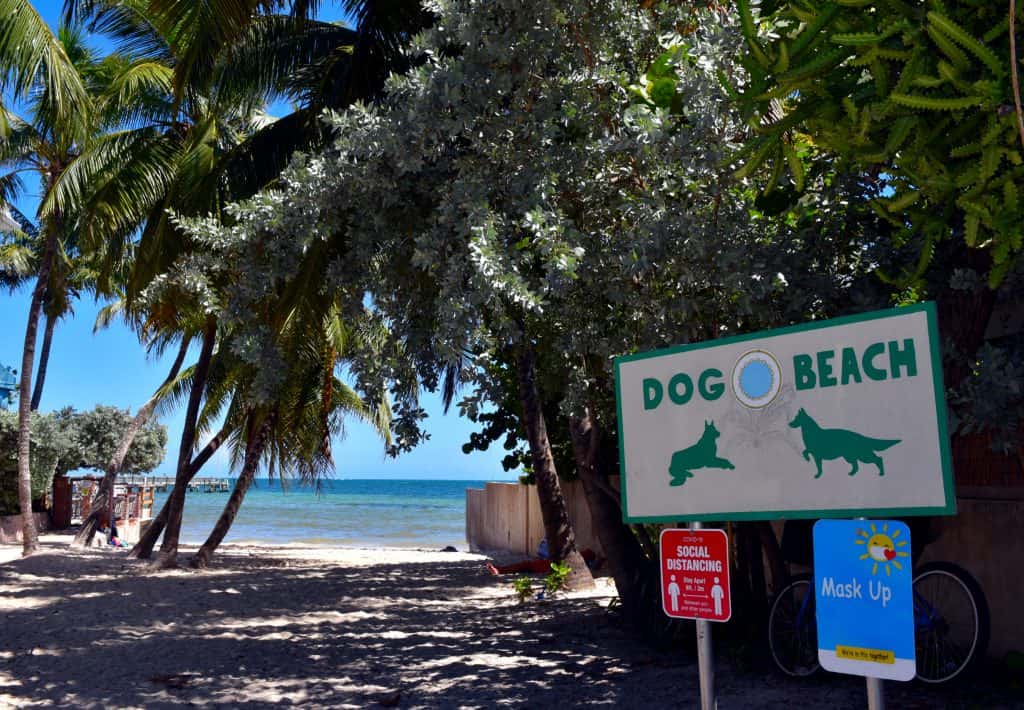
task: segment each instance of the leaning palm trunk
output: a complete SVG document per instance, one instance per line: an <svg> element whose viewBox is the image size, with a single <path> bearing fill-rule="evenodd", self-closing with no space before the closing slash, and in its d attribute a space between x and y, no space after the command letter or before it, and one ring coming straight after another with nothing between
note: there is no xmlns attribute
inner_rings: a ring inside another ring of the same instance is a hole
<svg viewBox="0 0 1024 710"><path fill-rule="evenodd" d="M31 555L38 550L38 533L32 513L32 502L30 456L31 451L30 430L32 375L39 319L52 265L56 246L55 225L51 225L52 230L46 241L40 269L31 299L23 351L22 368L20 373L18 419L18 489L20 510L22 515L23 556Z"/></svg>
<svg viewBox="0 0 1024 710"><path fill-rule="evenodd" d="M568 564L571 570L566 585L571 589L585 588L593 585L593 579L583 557L576 548L575 537L559 482L536 382L535 354L531 344L524 342L520 353L518 367L520 399L522 404L524 423L530 447L533 468L546 537L553 560Z"/></svg>
<svg viewBox="0 0 1024 710"><path fill-rule="evenodd" d="M274 415L270 414L260 426L257 434L247 445L243 466L227 504L210 534L191 561L191 566L195 568L206 568L219 545L223 540L232 525L234 520L259 467L259 463L274 425Z"/></svg>
<svg viewBox="0 0 1024 710"><path fill-rule="evenodd" d="M170 505L170 498L164 504L158 514L143 532L139 540L128 553L129 558L149 559L155 546L166 526L169 515ZM190 464L186 486L202 468L227 438L230 429L225 425L207 444L204 448L193 460Z"/></svg>
<svg viewBox="0 0 1024 710"><path fill-rule="evenodd" d="M91 543L97 528L104 516L108 522L113 521L114 489L116 479L122 468L126 457L137 434L148 421L159 402L159 393L177 377L187 353L189 342L189 338L183 338L178 354L165 381L158 390L138 411L128 428L124 433L115 452L106 466L104 476L99 485L97 493L91 503L90 512L72 543L72 547L86 547Z"/></svg>
<svg viewBox="0 0 1024 710"><path fill-rule="evenodd" d="M48 367L48 362L50 354L54 329L58 319L54 316L46 315L46 321L33 393L31 403L31 411L38 411L40 404Z"/></svg>
<svg viewBox="0 0 1024 710"><path fill-rule="evenodd" d="M190 465L195 439L198 414L216 339L216 321L212 318L208 322L194 375L179 450L179 455L174 487L168 499L168 517L163 540L156 565L162 568L177 566L177 552L188 480Z"/></svg>

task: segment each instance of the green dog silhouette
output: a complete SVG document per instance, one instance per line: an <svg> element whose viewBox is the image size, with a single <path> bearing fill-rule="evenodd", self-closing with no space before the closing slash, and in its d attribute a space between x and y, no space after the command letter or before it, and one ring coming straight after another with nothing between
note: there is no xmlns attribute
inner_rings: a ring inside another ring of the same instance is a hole
<svg viewBox="0 0 1024 710"><path fill-rule="evenodd" d="M822 476L822 461L842 458L852 465L849 475L854 476L859 470L859 462L872 463L878 467L880 476L885 476L884 463L877 453L900 443L900 439L875 439L850 431L839 429L823 429L801 408L789 426L801 429L805 449L802 454L806 460L814 459L817 469L816 479Z"/></svg>
<svg viewBox="0 0 1024 710"><path fill-rule="evenodd" d="M735 469L734 465L729 461L717 456L717 439L721 435L712 422L705 421L705 426L703 434L697 443L687 448L674 453L670 462L669 471L671 478L671 486L683 485L687 479L693 476L693 469L706 468Z"/></svg>

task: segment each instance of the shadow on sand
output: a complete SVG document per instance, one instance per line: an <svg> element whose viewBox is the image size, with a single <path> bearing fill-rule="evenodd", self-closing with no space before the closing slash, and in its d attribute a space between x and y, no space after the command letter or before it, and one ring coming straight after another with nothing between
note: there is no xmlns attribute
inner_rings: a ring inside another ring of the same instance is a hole
<svg viewBox="0 0 1024 710"><path fill-rule="evenodd" d="M94 551L68 554L62 549L0 566L0 597L4 619L0 639L0 704L72 705L80 707L173 706L191 704L255 707L280 704L310 706L509 707L694 707L697 703L697 679L693 661L678 654L659 654L630 639L594 599L562 599L543 604L515 605L507 581L486 575L480 562L462 557L450 561L346 567L304 560L224 555L212 571L147 573L144 566L111 552ZM720 707L792 708L794 700L804 707L863 707L863 684L855 679L835 678L799 684L768 674L730 674L728 660L719 662ZM917 689L899 690L889 700L894 707L944 707L950 696Z"/></svg>

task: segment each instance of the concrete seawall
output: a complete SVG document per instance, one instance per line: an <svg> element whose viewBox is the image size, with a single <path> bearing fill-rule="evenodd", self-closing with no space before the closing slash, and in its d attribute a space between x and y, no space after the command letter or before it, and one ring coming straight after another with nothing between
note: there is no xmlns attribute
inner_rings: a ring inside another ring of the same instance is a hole
<svg viewBox="0 0 1024 710"><path fill-rule="evenodd" d="M466 489L466 538L472 551L505 551L535 557L538 545L544 537L544 528L536 486L513 483L486 483L485 489ZM577 481L563 482L561 484L579 550L589 548L599 553L603 552L591 521L590 512L581 483ZM617 487L618 478L611 481Z"/></svg>

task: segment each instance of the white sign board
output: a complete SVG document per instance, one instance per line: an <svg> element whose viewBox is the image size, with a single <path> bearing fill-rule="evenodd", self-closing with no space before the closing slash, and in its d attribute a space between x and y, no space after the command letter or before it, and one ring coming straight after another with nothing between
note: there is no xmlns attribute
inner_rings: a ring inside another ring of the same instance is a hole
<svg viewBox="0 0 1024 710"><path fill-rule="evenodd" d="M927 303L617 358L616 375L624 518L630 522L648 522L954 514L955 505L934 303Z"/></svg>

